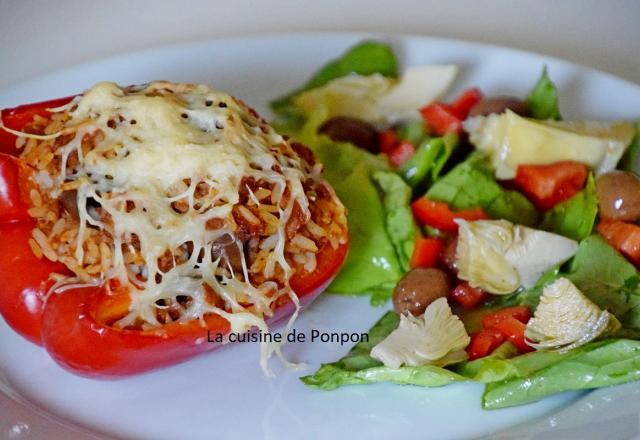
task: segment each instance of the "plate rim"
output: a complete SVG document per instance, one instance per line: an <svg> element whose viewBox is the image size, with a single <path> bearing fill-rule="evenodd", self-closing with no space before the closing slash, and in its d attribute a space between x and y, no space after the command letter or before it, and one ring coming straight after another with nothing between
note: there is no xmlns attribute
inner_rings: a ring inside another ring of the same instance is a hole
<svg viewBox="0 0 640 440"><path fill-rule="evenodd" d="M457 44L467 46L472 46L485 50L499 50L531 57L543 58L554 63L577 67L590 73L604 76L608 79L623 83L627 86L640 88L640 84L601 69L540 52L483 42L477 42L465 39L454 38L415 33L363 31L274 31L272 32L251 32L234 35L197 38L181 41L153 44L143 48L129 51L125 50L102 57L93 58L61 68L51 70L45 73L35 75L0 88L0 96L13 88L20 88L41 78L60 74L72 70L86 68L98 63L112 62L118 59L140 55L151 51L164 50L174 50L190 46L210 44L223 44L227 42L235 42L243 40L258 40L262 38L284 39L293 36L307 38L328 38L335 37L389 40L393 39L397 40L408 39L425 40L440 44ZM26 103L17 103L12 105L20 105ZM321 66L324 62L320 62L317 66Z"/></svg>

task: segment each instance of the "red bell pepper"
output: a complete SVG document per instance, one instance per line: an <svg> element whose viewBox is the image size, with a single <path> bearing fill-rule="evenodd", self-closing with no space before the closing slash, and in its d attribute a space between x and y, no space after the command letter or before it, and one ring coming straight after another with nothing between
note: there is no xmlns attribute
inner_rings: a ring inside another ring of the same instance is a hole
<svg viewBox="0 0 640 440"><path fill-rule="evenodd" d="M471 287L467 282L463 282L458 285L450 292L449 297L466 309L473 309L483 302L488 299L489 295L480 289Z"/></svg>
<svg viewBox="0 0 640 440"><path fill-rule="evenodd" d="M420 109L421 114L431 131L436 135L441 136L451 132L456 133L460 133L462 130L462 121L448 104L438 102L434 102Z"/></svg>
<svg viewBox="0 0 640 440"><path fill-rule="evenodd" d="M34 224L26 212L30 206L28 178L29 168L14 157L0 153L0 313L8 324L24 337L37 344L43 344L52 357L65 368L82 375L98 377L113 377L139 373L178 363L199 353L216 348L217 344L207 342L207 336L229 333L228 321L217 315L207 315L204 327L198 320L163 325L153 330L124 330L113 327L110 318L116 309L128 306L128 296L113 295L106 286L67 290L59 294L52 294L45 302L45 296L52 284L51 273L70 274L66 267L35 255L29 243ZM326 288L346 258L348 242L334 249L328 243L318 251L316 269L312 272L296 272L289 281L303 306ZM35 115L46 116L49 108L64 104L68 98L1 111L4 125L19 131L31 122ZM278 304L268 322L273 323L291 315L295 308L288 298ZM17 155L14 136L0 129L0 150Z"/></svg>
<svg viewBox="0 0 640 440"><path fill-rule="evenodd" d="M490 354L504 342L504 336L498 331L490 329L484 329L473 335L472 335L470 344L466 349L470 360L473 360L484 357Z"/></svg>
<svg viewBox="0 0 640 440"><path fill-rule="evenodd" d="M447 232L457 232L458 226L453 220L460 219L471 221L485 219L489 218L481 208L473 208L457 211L452 211L446 203L432 200L422 197L413 202L411 206L414 215L421 223L441 230Z"/></svg>
<svg viewBox="0 0 640 440"><path fill-rule="evenodd" d="M514 318L525 324L527 323L531 317L531 313L529 308L524 306L515 306L502 309L483 317L482 324L484 328L495 328L502 321L509 318Z"/></svg>
<svg viewBox="0 0 640 440"><path fill-rule="evenodd" d="M65 266L34 255L29 243L35 223L28 213L30 207L28 177L31 170L16 157L0 153L0 311L9 325L18 333L36 344L41 344L40 329L40 319L46 293L52 283L49 279L50 273L70 274Z"/></svg>
<svg viewBox="0 0 640 440"><path fill-rule="evenodd" d="M212 314L205 317L205 327L197 320L184 323L169 323L155 329L143 331L118 329L96 319L97 312L105 305L100 303L105 297L103 286L94 288L72 289L51 296L46 303L42 317L42 334L43 344L53 359L66 369L83 376L105 378L130 375L152 370L179 363L204 352L219 348L221 344L215 342L216 336L226 334L231 330L228 321L219 315ZM335 251L329 246L320 253L319 269L309 277L293 277L290 284L297 287L296 293L302 306L307 305L329 285L346 255L347 246L341 246ZM295 307L288 301L280 305L273 317L267 320L268 325L272 325L291 315ZM330 261L330 266L320 266L321 261Z"/></svg>
<svg viewBox="0 0 640 440"><path fill-rule="evenodd" d="M390 163L395 167L398 168L400 167L412 157L416 153L415 147L411 143L407 141L400 142L388 155Z"/></svg>
<svg viewBox="0 0 640 440"><path fill-rule="evenodd" d="M378 138L379 146L381 153L389 154L395 149L399 142L399 140L395 131L391 129L389 129L379 133Z"/></svg>
<svg viewBox="0 0 640 440"><path fill-rule="evenodd" d="M410 263L410 267L413 268L420 267L427 268L436 266L441 253L444 248L444 243L441 239L433 237L421 237L416 240Z"/></svg>
<svg viewBox="0 0 640 440"><path fill-rule="evenodd" d="M441 102L434 102L420 109L422 116L429 127L435 134L441 136L451 132L458 133L462 132L462 123L467 117L472 107L483 98L483 94L476 88L472 88L465 91L462 95L449 105Z"/></svg>
<svg viewBox="0 0 640 440"><path fill-rule="evenodd" d="M471 110L479 101L483 99L483 94L479 89L474 87L466 90L451 104L451 109L453 112L459 119L464 120L467 118Z"/></svg>
<svg viewBox="0 0 640 440"><path fill-rule="evenodd" d="M522 165L518 166L515 182L516 186L541 210L548 210L557 204L569 199L582 189L584 188L588 174L587 169L583 164L571 161L564 161L546 165Z"/></svg>
<svg viewBox="0 0 640 440"><path fill-rule="evenodd" d="M610 220L604 219L599 222L596 229L606 241L623 255L638 268L640 268L640 227L638 225L617 220Z"/></svg>
<svg viewBox="0 0 640 440"><path fill-rule="evenodd" d="M4 109L0 111L0 117L4 126L12 130L21 131L32 122L36 116L47 117L51 115L50 109L62 106L68 103L74 96L42 102L22 105L14 108ZM16 141L16 136L10 132L0 129L0 153L6 153L14 155L18 155L18 150L15 145Z"/></svg>
<svg viewBox="0 0 640 440"><path fill-rule="evenodd" d="M22 336L34 343L41 344L41 320L45 296L48 290L53 283L48 277L53 273L70 275L68 269L60 263L53 262L43 257L39 258L32 252L29 242L34 225L33 221L11 223L0 226L0 312L9 326Z"/></svg>
<svg viewBox="0 0 640 440"><path fill-rule="evenodd" d="M510 317L498 322L495 326L495 330L499 331L507 340L517 347L520 352L529 352L535 350L526 343L525 336L526 324L513 317Z"/></svg>
<svg viewBox="0 0 640 440"><path fill-rule="evenodd" d="M522 306L515 306L502 309L483 317L482 322L483 328L487 330L494 330L500 332L506 339L512 343L522 352L528 352L533 350L525 341L525 335L526 325L531 317L531 313L528 307Z"/></svg>
<svg viewBox="0 0 640 440"><path fill-rule="evenodd" d="M17 158L6 154L0 153L0 225L11 222L26 221L30 219L28 211L30 204L28 177L30 173L30 169Z"/></svg>
<svg viewBox="0 0 640 440"><path fill-rule="evenodd" d="M527 323L531 317L531 313L528 307L520 306L515 306L502 309L484 316L482 320L482 330L471 338L472 340L467 350L469 354L470 359L477 359L491 354L504 340L508 340L521 352L526 353L534 350L526 343L525 332Z"/></svg>

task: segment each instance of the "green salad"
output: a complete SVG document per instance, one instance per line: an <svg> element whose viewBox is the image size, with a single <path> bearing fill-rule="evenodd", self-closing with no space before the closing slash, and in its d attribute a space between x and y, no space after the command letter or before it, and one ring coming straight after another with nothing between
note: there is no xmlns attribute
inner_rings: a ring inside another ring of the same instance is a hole
<svg viewBox="0 0 640 440"><path fill-rule="evenodd" d="M308 386L327 391L346 385L386 382L427 387L441 386L462 380L486 383L482 406L489 409L525 404L562 391L592 389L640 379L640 179L637 175L640 124L624 121L564 120L559 109L557 89L544 65L539 80L520 96L485 96L479 87L471 87L452 99L443 99L456 80L456 65L413 66L402 70L390 46L367 40L320 68L305 84L271 103L277 129L311 148L324 167L324 173L347 209L351 244L346 263L327 291L336 294L369 296L372 306L394 304L369 331L369 339L354 346L345 357L320 367L314 374L300 378Z"/></svg>

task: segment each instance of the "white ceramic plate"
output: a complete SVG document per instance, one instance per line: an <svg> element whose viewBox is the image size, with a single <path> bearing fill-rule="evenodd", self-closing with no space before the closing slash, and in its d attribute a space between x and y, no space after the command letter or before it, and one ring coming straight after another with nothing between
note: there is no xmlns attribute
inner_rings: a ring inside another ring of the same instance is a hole
<svg viewBox="0 0 640 440"><path fill-rule="evenodd" d="M315 391L300 384L297 373L288 372L272 359L276 379L265 378L258 364L258 344L239 344L200 356L192 361L157 372L117 381L96 381L76 377L59 368L42 349L22 340L0 321L0 438L92 438L98 436L150 439L225 438L453 438L491 436L599 438L606 432L609 438L628 438L638 431L640 383L586 393L564 393L527 406L493 411L480 410L481 385L463 383L435 389L385 384L345 387L332 392ZM364 38L374 38L392 43L404 66L431 63L453 63L462 67L451 96L473 84L489 94L513 94L523 96L537 80L544 63L560 89L562 113L570 118L637 119L640 115L640 87L612 76L539 55L478 44L421 37L350 34L325 34L321 35L288 35L217 40L153 49L78 66L0 91L0 108L76 93L103 79L130 85L156 79L207 83L241 97L267 116L267 101L301 84L318 66ZM323 295L300 316L297 330L309 333L311 329L355 332L366 331L384 311L369 306L367 298L351 298ZM315 370L321 362L332 362L347 352L350 347L333 344L289 344L284 351L291 360L308 362L308 373Z"/></svg>

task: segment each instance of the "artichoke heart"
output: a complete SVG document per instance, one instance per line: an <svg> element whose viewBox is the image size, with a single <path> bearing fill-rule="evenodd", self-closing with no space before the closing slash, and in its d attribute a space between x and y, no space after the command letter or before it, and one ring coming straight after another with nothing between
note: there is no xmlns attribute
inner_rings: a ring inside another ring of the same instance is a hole
<svg viewBox="0 0 640 440"><path fill-rule="evenodd" d="M459 235L456 253L456 265L459 277L469 282L472 287L479 288L493 294L510 294L522 286L526 288L533 287L540 276L554 265L565 261L575 254L578 245L575 241L559 235L526 227L521 225L515 225L505 220L480 220L471 222L462 220L456 220L459 226Z"/></svg>
<svg viewBox="0 0 640 440"><path fill-rule="evenodd" d="M308 115L320 106L325 105L328 109L329 117L343 116L354 117L373 122L382 121L382 115L377 108L377 103L392 87L395 81L378 73L368 76L350 75L332 80L324 86L306 91L294 98L295 105Z"/></svg>
<svg viewBox="0 0 640 440"><path fill-rule="evenodd" d="M389 78L377 73L369 75L349 75L335 79L323 86L303 92L294 98L295 105L308 115L320 106L327 106L329 113L328 117L344 116L353 117L373 123L380 123L386 120L394 121L408 119L420 119L418 108L439 98L447 91L456 76L457 67L453 65L427 65L409 67L398 80Z"/></svg>
<svg viewBox="0 0 640 440"><path fill-rule="evenodd" d="M401 315L399 326L372 349L370 355L388 367L396 369L403 365L412 366L418 366L427 364L442 366L459 362L466 359L465 347L469 344L470 339L461 320L453 314L445 298L440 298L429 305L421 317L415 317L411 315Z"/></svg>
<svg viewBox="0 0 640 440"><path fill-rule="evenodd" d="M518 165L527 164L547 164L567 160L577 161L589 165L599 174L613 170L629 144L634 134L633 124L627 122L563 121L541 121L522 117L508 110L504 113L470 118L465 121L464 128L469 134L471 143L478 149L490 155L497 179L510 179L515 177Z"/></svg>
<svg viewBox="0 0 640 440"><path fill-rule="evenodd" d="M620 324L614 315L602 310L585 296L571 281L565 278L560 278L545 287L538 306L533 316L528 323L525 333L526 338L536 342L528 344L537 349L552 349L560 351L567 351L585 344L601 336L615 331L620 328Z"/></svg>

